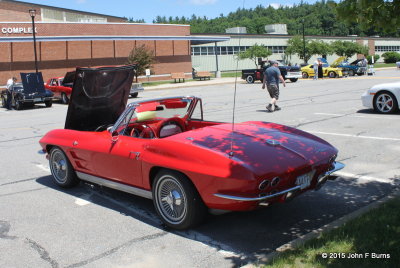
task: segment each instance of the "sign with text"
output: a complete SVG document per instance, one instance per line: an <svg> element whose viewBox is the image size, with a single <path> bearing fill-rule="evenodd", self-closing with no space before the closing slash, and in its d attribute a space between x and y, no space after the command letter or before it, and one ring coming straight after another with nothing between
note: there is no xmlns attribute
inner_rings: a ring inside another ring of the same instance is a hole
<svg viewBox="0 0 400 268"><path fill-rule="evenodd" d="M2 27L1 29L1 33L6 34L33 34L32 27ZM37 27L35 27L35 33L37 33Z"/></svg>

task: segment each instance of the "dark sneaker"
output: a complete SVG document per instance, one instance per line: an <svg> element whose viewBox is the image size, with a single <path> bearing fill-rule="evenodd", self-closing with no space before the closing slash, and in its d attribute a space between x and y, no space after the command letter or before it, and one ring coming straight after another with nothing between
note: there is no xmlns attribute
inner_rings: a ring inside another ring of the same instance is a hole
<svg viewBox="0 0 400 268"><path fill-rule="evenodd" d="M268 104L270 105L266 106L267 111L269 112L273 112L272 105L273 104Z"/></svg>
<svg viewBox="0 0 400 268"><path fill-rule="evenodd" d="M275 105L275 111L278 111L282 109L277 105Z"/></svg>

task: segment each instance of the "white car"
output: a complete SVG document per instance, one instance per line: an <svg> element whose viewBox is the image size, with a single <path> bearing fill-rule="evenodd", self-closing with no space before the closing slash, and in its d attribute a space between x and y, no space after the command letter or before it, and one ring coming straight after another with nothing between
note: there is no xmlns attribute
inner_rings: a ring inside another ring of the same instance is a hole
<svg viewBox="0 0 400 268"><path fill-rule="evenodd" d="M374 86L366 91L361 97L363 105L364 106L369 108L373 108L376 112L388 114L386 113L393 113L398 111L400 107L399 108L400 94L400 82L396 82L394 83L389 83L379 84Z"/></svg>

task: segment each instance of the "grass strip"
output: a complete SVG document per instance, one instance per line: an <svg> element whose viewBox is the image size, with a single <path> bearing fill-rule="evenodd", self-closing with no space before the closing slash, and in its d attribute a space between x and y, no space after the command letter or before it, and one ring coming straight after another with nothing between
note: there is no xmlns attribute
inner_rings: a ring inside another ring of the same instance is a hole
<svg viewBox="0 0 400 268"><path fill-rule="evenodd" d="M312 239L296 249L284 252L274 259L270 264L262 267L284 268L291 267L309 268L310 267L316 268L321 267L400 267L400 198L397 197L368 212L361 216L350 221L338 228L322 234L319 238Z"/></svg>

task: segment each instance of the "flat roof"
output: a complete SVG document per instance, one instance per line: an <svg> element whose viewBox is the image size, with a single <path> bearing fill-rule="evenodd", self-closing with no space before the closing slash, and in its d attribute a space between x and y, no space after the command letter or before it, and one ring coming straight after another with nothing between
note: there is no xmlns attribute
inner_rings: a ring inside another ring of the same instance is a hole
<svg viewBox="0 0 400 268"><path fill-rule="evenodd" d="M294 35L272 34L247 34L239 33L241 34L220 33L191 33L191 35L206 35L204 34L211 36L215 35L224 36L228 36L232 38L247 38L245 37L252 38L287 38L289 39L295 36L300 36L298 35ZM393 40L391 39L399 40L400 38L400 37L394 37L372 36L357 36L353 35L343 36L337 36L315 35L305 35L305 38L312 38L316 39L320 38L325 39L364 39L385 40Z"/></svg>
<svg viewBox="0 0 400 268"><path fill-rule="evenodd" d="M0 1L7 2L8 2L16 4L20 4L29 5L47 8L62 10L71 12L87 14L101 16L105 17L109 17L127 20L127 19L128 18L109 15L102 14L90 12L76 10L72 9L56 7L47 5L37 4L28 2L13 0L2 0Z"/></svg>
<svg viewBox="0 0 400 268"><path fill-rule="evenodd" d="M212 36L195 36L189 35L191 36L36 36L36 41L39 42L64 41L93 41L100 40L104 41L109 40L154 40L177 40L190 41L194 45L198 45L217 42L226 41L230 40L230 37ZM12 37L8 36L6 37L0 37L0 42L32 42L34 37L28 36Z"/></svg>

